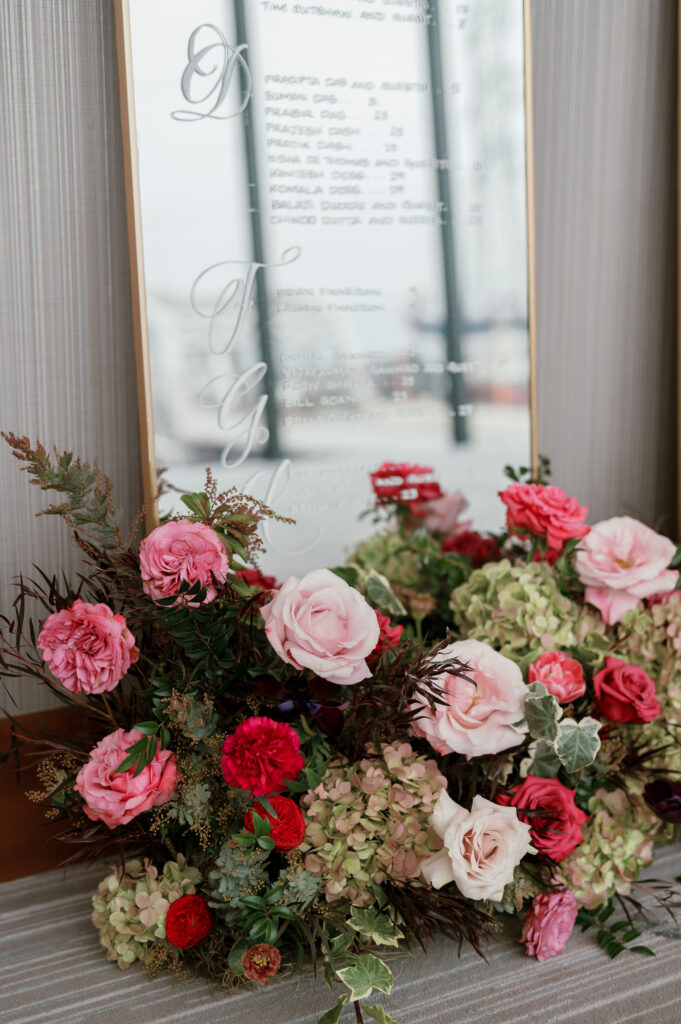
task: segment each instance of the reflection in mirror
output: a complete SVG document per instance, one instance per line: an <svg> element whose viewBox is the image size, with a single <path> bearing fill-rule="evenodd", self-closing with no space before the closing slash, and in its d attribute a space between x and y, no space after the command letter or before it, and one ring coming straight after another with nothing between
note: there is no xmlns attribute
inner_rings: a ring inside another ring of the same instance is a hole
<svg viewBox="0 0 681 1024"><path fill-rule="evenodd" d="M432 465L444 489L464 491L477 528L498 528L501 518L493 495L503 484L502 465L527 463L530 455L526 142L523 0L285 0L128 0L147 317L142 332L148 339L156 457L172 484L183 490L201 488L206 464L212 467L221 487L241 486L297 520L297 526L270 526L267 569L279 575L337 562L371 528L357 517L370 503L369 471L387 459Z"/></svg>

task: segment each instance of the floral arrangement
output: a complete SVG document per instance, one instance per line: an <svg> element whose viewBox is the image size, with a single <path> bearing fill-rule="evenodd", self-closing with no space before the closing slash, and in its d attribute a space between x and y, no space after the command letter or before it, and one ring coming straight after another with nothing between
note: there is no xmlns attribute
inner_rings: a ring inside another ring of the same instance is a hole
<svg viewBox="0 0 681 1024"><path fill-rule="evenodd" d="M75 583L45 575L19 581L13 616L1 623L0 670L5 678L33 676L84 714L82 735L43 747L39 791L29 795L65 824L61 838L81 856L110 856L113 865L93 898L93 919L107 957L124 969L137 962L147 973L202 974L226 988L269 981L314 960L338 999L319 1024L337 1024L354 1003L356 1018L396 1024L380 1001L394 981L384 955L445 933L481 952L503 915L521 915L524 952L540 960L561 953L575 924L593 929L607 954L651 951L639 944L637 878L681 818L681 603L677 548L671 541L628 516L587 526L587 510L540 474L516 473L500 497L506 509L506 528L493 536L474 531L462 494L444 494L427 466L386 463L372 474L377 531L341 567L320 568L278 584L258 570L259 524L276 513L234 489L221 493L209 473L204 492L184 495L185 515L168 518L139 543L121 534L108 480L94 467L9 434L6 439L36 485L64 496L45 512L62 516L86 556L86 569ZM674 890L660 888L658 898L672 908Z"/></svg>

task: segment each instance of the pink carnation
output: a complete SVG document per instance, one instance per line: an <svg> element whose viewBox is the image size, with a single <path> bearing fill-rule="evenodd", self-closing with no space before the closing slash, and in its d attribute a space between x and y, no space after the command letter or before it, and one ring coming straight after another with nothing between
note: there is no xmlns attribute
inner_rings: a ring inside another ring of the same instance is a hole
<svg viewBox="0 0 681 1024"><path fill-rule="evenodd" d="M595 525L576 551L574 557L574 567L586 589L585 600L598 608L605 622L611 626L622 620L626 612L637 607L642 599L668 592L675 588L679 572L667 568L676 551L674 543L642 523L630 517L614 517Z"/></svg>
<svg viewBox="0 0 681 1024"><path fill-rule="evenodd" d="M528 533L545 538L550 548L560 551L567 540L573 538L582 538L590 531L584 521L589 509L579 505L577 499L568 497L562 489L552 486L515 482L499 495L507 508L507 526L509 531L525 537Z"/></svg>
<svg viewBox="0 0 681 1024"><path fill-rule="evenodd" d="M579 662L558 651L546 651L533 664L529 666L528 675L529 684L538 681L544 684L549 693L556 697L561 704L569 703L584 695L586 687L582 666Z"/></svg>
<svg viewBox="0 0 681 1024"><path fill-rule="evenodd" d="M139 656L139 651L122 615L116 614L105 603L90 604L78 599L71 606L48 617L39 633L37 645L49 669L65 688L75 693L98 694L113 690Z"/></svg>
<svg viewBox="0 0 681 1024"><path fill-rule="evenodd" d="M134 778L132 769L118 773L117 768L126 756L126 749L144 737L136 728L126 733L123 729L118 729L101 740L92 750L88 762L80 769L74 788L83 796L85 812L90 819L103 821L110 829L126 824L139 814L168 801L175 787L177 776L176 758L169 749L159 749L151 762Z"/></svg>
<svg viewBox="0 0 681 1024"><path fill-rule="evenodd" d="M574 927L578 910L575 897L571 891L555 891L550 893L542 893L536 896L524 922L520 941L524 944L527 956L535 956L539 962L562 952Z"/></svg>
<svg viewBox="0 0 681 1024"><path fill-rule="evenodd" d="M204 524L187 520L167 522L153 530L141 543L139 555L144 591L155 601L177 595L183 580L191 586L198 582L206 589L205 603L212 602L217 595L215 580L223 584L229 571L229 560L222 541L212 529ZM188 601L183 595L179 595L176 603L188 603L192 606L199 605L197 601Z"/></svg>
<svg viewBox="0 0 681 1024"><path fill-rule="evenodd" d="M284 790L286 780L296 780L304 765L304 758L300 751L300 743L298 735L290 725L264 717L251 717L239 724L233 734L228 735L224 741L221 760L223 773L226 782L233 787L249 790L256 796L264 796Z"/></svg>
<svg viewBox="0 0 681 1024"><path fill-rule="evenodd" d="M308 668L321 678L340 685L350 685L372 676L365 660L374 650L379 640L380 630L375 613L361 594L328 569L311 571L304 578L289 577L270 602L260 610L266 624L265 631L271 645L282 660L300 670Z"/></svg>

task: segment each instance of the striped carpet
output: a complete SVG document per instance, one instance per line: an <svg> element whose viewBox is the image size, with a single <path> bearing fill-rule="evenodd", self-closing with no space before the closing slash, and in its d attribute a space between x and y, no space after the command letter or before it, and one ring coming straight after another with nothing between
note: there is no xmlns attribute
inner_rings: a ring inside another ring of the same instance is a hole
<svg viewBox="0 0 681 1024"><path fill-rule="evenodd" d="M83 868L68 868L0 885L0 1024L243 1024L313 1024L334 999L322 983L308 975L281 980L265 989L225 996L199 980L175 987L167 977L149 983L135 967L124 973L100 954L97 936L89 921L91 893L104 873L101 863ZM492 942L489 966L467 948L458 960L454 943L438 941L427 956L395 957L390 961L397 981L386 1008L402 1024L637 1024L681 1024L681 921L676 925L656 909L644 941L658 954L653 958L625 953L612 962L597 948L591 933L572 935L567 953L540 964L523 956L517 943L518 927L513 923L504 937ZM664 849L647 877L668 878L681 874L681 846ZM342 1022L352 1023L355 1014L347 1010Z"/></svg>

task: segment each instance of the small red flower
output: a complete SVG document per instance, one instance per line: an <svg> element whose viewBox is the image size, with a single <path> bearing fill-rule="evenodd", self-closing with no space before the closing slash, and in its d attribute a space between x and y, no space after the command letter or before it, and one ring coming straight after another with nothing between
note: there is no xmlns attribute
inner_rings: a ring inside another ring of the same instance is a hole
<svg viewBox="0 0 681 1024"><path fill-rule="evenodd" d="M497 794L495 801L503 806L512 806L518 808L518 819L530 825L532 841L535 848L556 862L563 861L582 840L581 826L589 817L575 804L575 792L562 784L557 778L541 778L528 775L522 783L507 794Z"/></svg>
<svg viewBox="0 0 681 1024"><path fill-rule="evenodd" d="M281 963L281 957L277 948L271 945L262 943L254 946L245 951L240 960L246 977L250 980L266 985L270 977L278 973Z"/></svg>
<svg viewBox="0 0 681 1024"><path fill-rule="evenodd" d="M252 791L254 796L262 796L280 791L284 788L286 780L295 780L303 769L304 759L299 749L300 743L298 735L290 725L264 717L252 717L239 724L234 732L225 738L222 753L222 768L225 781L232 786Z"/></svg>
<svg viewBox="0 0 681 1024"><path fill-rule="evenodd" d="M297 804L292 799L278 795L273 795L268 799L276 815L276 819L259 803L255 803L251 809L244 815L244 826L248 832L254 833L253 812L266 819L270 822L270 836L274 841L276 850L282 852L293 850L300 846L305 836L305 820L303 814Z"/></svg>
<svg viewBox="0 0 681 1024"><path fill-rule="evenodd" d="M250 568L238 571L233 574L252 587L258 587L267 592L276 588L276 577L263 575L258 569Z"/></svg>
<svg viewBox="0 0 681 1024"><path fill-rule="evenodd" d="M465 530L445 540L442 547L443 552L450 552L463 555L471 559L472 568L478 568L488 562L501 560L502 552L494 538L484 535L472 530Z"/></svg>
<svg viewBox="0 0 681 1024"><path fill-rule="evenodd" d="M375 611L380 631L379 639L373 653L378 654L388 649L396 647L399 643L404 629L403 625L392 625L390 618Z"/></svg>
<svg viewBox="0 0 681 1024"><path fill-rule="evenodd" d="M166 916L165 927L167 939L174 947L182 949L193 947L203 940L211 931L214 923L212 914L205 900L200 895L184 895L171 903Z"/></svg>

